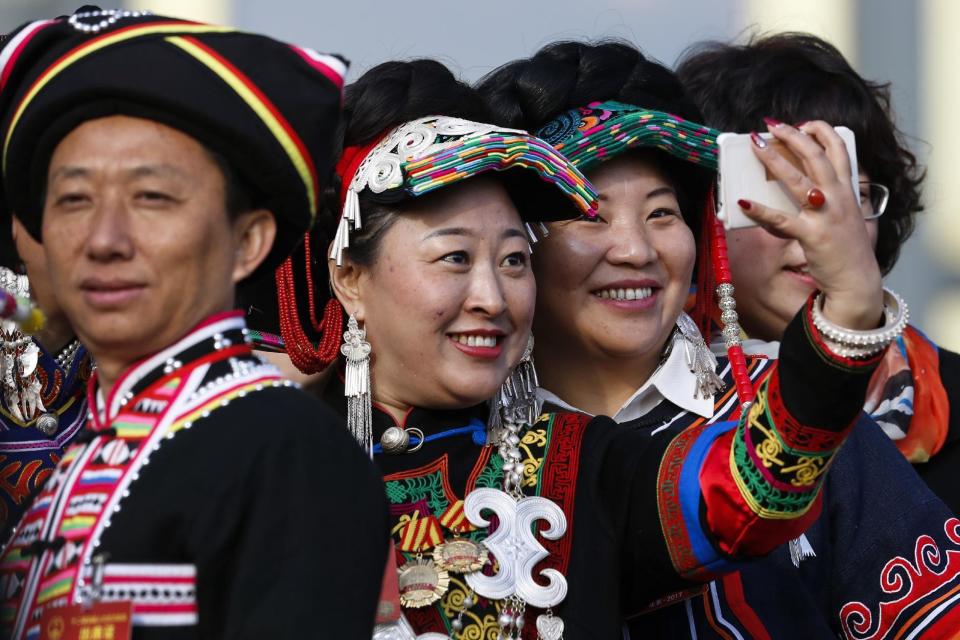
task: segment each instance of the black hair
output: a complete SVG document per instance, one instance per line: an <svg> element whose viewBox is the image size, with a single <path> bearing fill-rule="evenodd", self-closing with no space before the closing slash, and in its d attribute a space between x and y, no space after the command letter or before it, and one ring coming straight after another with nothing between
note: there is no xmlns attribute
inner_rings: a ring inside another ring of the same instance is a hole
<svg viewBox="0 0 960 640"><path fill-rule="evenodd" d="M895 264L902 246L914 229L916 215L922 208L920 189L925 173L906 145L903 134L896 127L892 113L889 84L872 82L861 77L833 45L815 36L802 33L783 33L753 38L743 45L710 42L695 46L683 56L678 67L678 75L690 97L697 102L709 125L726 131L747 132L765 128L763 117L771 117L789 123L818 120L849 127L855 133L859 166L875 182L883 184L891 190L887 210L878 220L877 260L883 272L888 273Z"/></svg>
<svg viewBox="0 0 960 640"><path fill-rule="evenodd" d="M242 214L262 207L265 200L247 185L240 177L238 172L226 158L221 154L205 147L208 154L218 167L224 179L225 203L226 212L230 221L235 220Z"/></svg>
<svg viewBox="0 0 960 640"><path fill-rule="evenodd" d="M526 129L532 133L565 111L597 101L613 100L648 109L662 111L697 122L702 120L699 110L687 97L679 80L672 71L627 42L612 40L595 42L560 41L545 46L531 57L507 63L484 76L476 86L492 113L495 123L505 126ZM699 232L699 221L714 173L658 150L655 155L658 164L676 189L681 210L696 236Z"/></svg>

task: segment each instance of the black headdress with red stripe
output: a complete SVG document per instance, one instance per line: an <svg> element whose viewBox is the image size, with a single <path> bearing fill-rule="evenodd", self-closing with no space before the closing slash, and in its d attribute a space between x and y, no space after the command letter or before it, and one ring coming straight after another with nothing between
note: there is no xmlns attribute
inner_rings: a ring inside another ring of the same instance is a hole
<svg viewBox="0 0 960 640"><path fill-rule="evenodd" d="M86 10L68 17L28 23L7 36L0 49L0 216L16 215L36 238L40 236L44 188L50 157L59 141L84 121L111 115L125 115L153 120L185 132L227 160L246 189L278 218L278 235L273 250L257 273L271 272L303 237L317 214L324 179L330 174L346 64L339 58L289 45L270 38L222 27L136 12Z"/></svg>

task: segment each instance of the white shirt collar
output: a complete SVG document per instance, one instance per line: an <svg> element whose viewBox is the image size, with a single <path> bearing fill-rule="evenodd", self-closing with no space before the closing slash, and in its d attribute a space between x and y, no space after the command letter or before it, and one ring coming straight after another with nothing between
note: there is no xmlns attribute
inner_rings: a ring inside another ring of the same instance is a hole
<svg viewBox="0 0 960 640"><path fill-rule="evenodd" d="M697 378L687 365L684 349L673 348L665 361L641 387L637 389L612 417L617 423L623 423L642 417L666 399L683 409L706 418L712 417L714 413L714 396L696 397ZM538 388L537 395L540 400L565 410L589 413L567 403L549 390Z"/></svg>

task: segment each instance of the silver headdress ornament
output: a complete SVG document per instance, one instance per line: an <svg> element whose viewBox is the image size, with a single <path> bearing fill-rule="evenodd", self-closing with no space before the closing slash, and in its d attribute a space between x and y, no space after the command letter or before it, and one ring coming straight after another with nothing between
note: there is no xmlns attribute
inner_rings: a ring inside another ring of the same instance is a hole
<svg viewBox="0 0 960 640"><path fill-rule="evenodd" d="M96 34L105 29L115 24L120 20L128 18L134 18L152 15L151 11L140 11L107 9L105 10L100 10L77 13L71 15L68 19L68 23L76 30L85 33Z"/></svg>
<svg viewBox="0 0 960 640"><path fill-rule="evenodd" d="M446 116L427 116L401 125L391 132L367 154L360 164L349 185L341 217L329 258L336 261L337 266L342 265L342 251L349 246L349 233L362 227L359 202L359 195L365 188L377 194L404 186L404 176L402 166L406 163L459 143L466 137L480 138L494 132L518 134L527 134L523 131L498 128L494 126Z"/></svg>
<svg viewBox="0 0 960 640"><path fill-rule="evenodd" d="M38 413L46 411L41 398L41 386L37 372L39 357L39 349L30 336L23 333L15 322L0 320L0 382L3 388L3 402L16 420L29 423ZM0 286L17 297L25 298L29 297L29 283L26 276L17 274L6 268L0 266Z"/></svg>
<svg viewBox="0 0 960 640"><path fill-rule="evenodd" d="M359 194L367 189L376 194L391 190L402 189L412 196L420 196L445 185L489 171L496 171L519 167L536 171L542 179L555 185L586 215L594 216L598 197L584 176L549 144L521 130L504 128L457 118L434 115L404 123L385 136L361 161L346 190L342 214L329 256L339 267L342 263L343 251L350 246L350 233L362 228ZM534 242L536 238L528 224L527 229Z"/></svg>

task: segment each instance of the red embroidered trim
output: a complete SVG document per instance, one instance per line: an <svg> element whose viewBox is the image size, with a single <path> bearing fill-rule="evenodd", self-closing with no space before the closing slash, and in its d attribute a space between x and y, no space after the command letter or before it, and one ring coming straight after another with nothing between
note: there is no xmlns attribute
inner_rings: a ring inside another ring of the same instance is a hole
<svg viewBox="0 0 960 640"><path fill-rule="evenodd" d="M561 413L552 415L550 442L543 463L542 487L541 496L548 498L560 506L566 517L568 525L567 533L556 540L543 540L544 547L550 552L550 556L541 563L542 568L554 568L565 575L569 564L573 533L576 486L584 434L591 417L577 413Z"/></svg>
<svg viewBox="0 0 960 640"><path fill-rule="evenodd" d="M392 481L409 479L440 472L442 478L444 492L451 503L464 499L454 491L449 482L448 461L448 454L445 453L432 462L417 468L400 471L384 476L384 483ZM465 493L469 493L475 488L477 480L485 468L493 451L493 447L483 447L470 475L467 482Z"/></svg>
<svg viewBox="0 0 960 640"><path fill-rule="evenodd" d="M735 572L722 577L723 591L723 597L734 614L743 625L751 638L755 640L771 640L771 636L754 610L747 601L745 596L740 572Z"/></svg>
<svg viewBox="0 0 960 640"><path fill-rule="evenodd" d="M658 511L662 529L673 566L681 576L689 577L688 573L700 565L692 549L682 512L680 497L680 478L684 462L692 446L704 430L710 425L701 418L685 429L673 439L664 452L658 474Z"/></svg>
<svg viewBox="0 0 960 640"><path fill-rule="evenodd" d="M877 640L890 637L893 631L912 631L915 637L922 637L916 633L934 627L941 628L945 620L956 621L960 616L960 608L955 605L940 612L929 613L939 604L949 600L955 600L960 588L960 519L950 518L943 527L948 541L959 548L941 548L931 536L921 535L916 539L913 559L897 556L884 566L880 576L880 589L891 598L880 603L875 611L865 603L857 601L845 604L840 611L841 628L847 640ZM907 609L916 608L915 614L904 620L900 619ZM923 633L924 638L948 637ZM956 626L946 625L955 632Z"/></svg>
<svg viewBox="0 0 960 640"><path fill-rule="evenodd" d="M767 408L778 433L788 447L797 450L816 453L834 451L843 443L849 433L851 426L839 432L819 429L803 425L796 420L785 407L780 390L779 381L779 369L775 368L768 380L766 398Z"/></svg>
<svg viewBox="0 0 960 640"><path fill-rule="evenodd" d="M412 469L400 471L384 476L384 483L391 481L404 480L432 474L440 472L443 484L443 490L447 497L453 502L457 497L449 483L448 462L448 454L444 453L434 461L420 467Z"/></svg>

